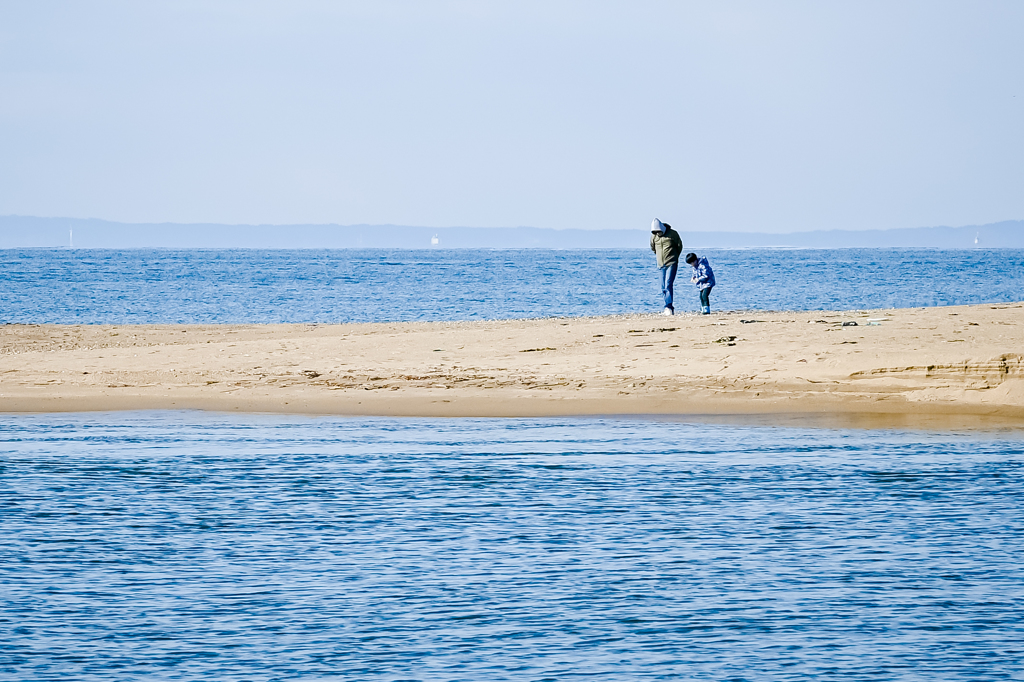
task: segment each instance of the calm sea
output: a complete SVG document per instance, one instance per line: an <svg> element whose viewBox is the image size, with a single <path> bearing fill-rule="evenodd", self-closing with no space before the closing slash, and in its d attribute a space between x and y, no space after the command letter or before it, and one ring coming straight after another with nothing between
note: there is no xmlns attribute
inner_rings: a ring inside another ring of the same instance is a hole
<svg viewBox="0 0 1024 682"><path fill-rule="evenodd" d="M0 526L0 677L12 680L643 680L647 679L784 680L998 680L1024 677L1024 441L1018 437L726 426L628 420L424 420L240 417L182 413L0 417L3 457Z"/></svg>
<svg viewBox="0 0 1024 682"><path fill-rule="evenodd" d="M0 417L0 680L661 680L975 680L1024 679L1024 439L1020 431L973 434L850 430L603 419L492 420L335 419L170 412ZM118 323L319 322L470 319L653 312L661 307L652 256L641 251L423 251L24 251L0 251L0 321ZM848 309L1024 300L1024 251L708 251L719 280L713 302L726 309ZM678 288L683 301L694 298L684 274Z"/></svg>
<svg viewBox="0 0 1024 682"><path fill-rule="evenodd" d="M643 250L396 251L154 250L32 250L0 250L0 322L113 323L335 322L476 319L597 315L660 311L660 285L652 254ZM1024 300L1024 250L980 250L958 251L881 249L849 250L755 250L706 252L719 280L712 297L715 309L810 310L931 306ZM680 311L697 308L697 298L684 263L676 288Z"/></svg>

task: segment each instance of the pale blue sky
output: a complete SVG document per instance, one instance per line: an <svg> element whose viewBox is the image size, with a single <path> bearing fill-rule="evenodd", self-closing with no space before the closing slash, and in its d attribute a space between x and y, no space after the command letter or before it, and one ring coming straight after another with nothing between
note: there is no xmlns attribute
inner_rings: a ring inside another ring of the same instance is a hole
<svg viewBox="0 0 1024 682"><path fill-rule="evenodd" d="M771 231L964 225L1024 217L1024 2L821 2L537 2L95 1L0 1L0 214L89 217L131 222L338 223L646 229L654 215L685 229Z"/></svg>

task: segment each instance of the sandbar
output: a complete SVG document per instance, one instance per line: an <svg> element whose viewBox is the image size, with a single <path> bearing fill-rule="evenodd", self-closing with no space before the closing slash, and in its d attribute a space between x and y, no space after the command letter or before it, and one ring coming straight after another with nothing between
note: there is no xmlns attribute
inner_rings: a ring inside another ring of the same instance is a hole
<svg viewBox="0 0 1024 682"><path fill-rule="evenodd" d="M854 415L886 421L922 417L938 425L971 416L1024 425L1024 303L863 311L736 312L668 317L648 315L484 321L345 324L195 325L0 325L0 413L184 409L332 415L459 417L526 417L584 415L762 415Z"/></svg>

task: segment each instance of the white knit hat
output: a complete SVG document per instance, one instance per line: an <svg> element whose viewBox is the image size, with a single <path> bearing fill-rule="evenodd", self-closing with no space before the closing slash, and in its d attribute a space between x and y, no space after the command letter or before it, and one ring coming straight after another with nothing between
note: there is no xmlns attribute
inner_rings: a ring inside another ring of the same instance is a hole
<svg viewBox="0 0 1024 682"><path fill-rule="evenodd" d="M652 222L651 227L651 231L660 233L664 232L664 225L659 219L655 218Z"/></svg>

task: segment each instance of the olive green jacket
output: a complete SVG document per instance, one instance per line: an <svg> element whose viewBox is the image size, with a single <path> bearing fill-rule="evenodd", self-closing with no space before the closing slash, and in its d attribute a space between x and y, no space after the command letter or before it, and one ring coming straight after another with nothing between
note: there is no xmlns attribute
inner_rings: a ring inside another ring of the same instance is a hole
<svg viewBox="0 0 1024 682"><path fill-rule="evenodd" d="M683 243L681 238L677 232L670 227L666 227L665 232L660 234L652 233L650 244L650 248L656 254L658 267L664 267L678 262L680 256L683 248Z"/></svg>

